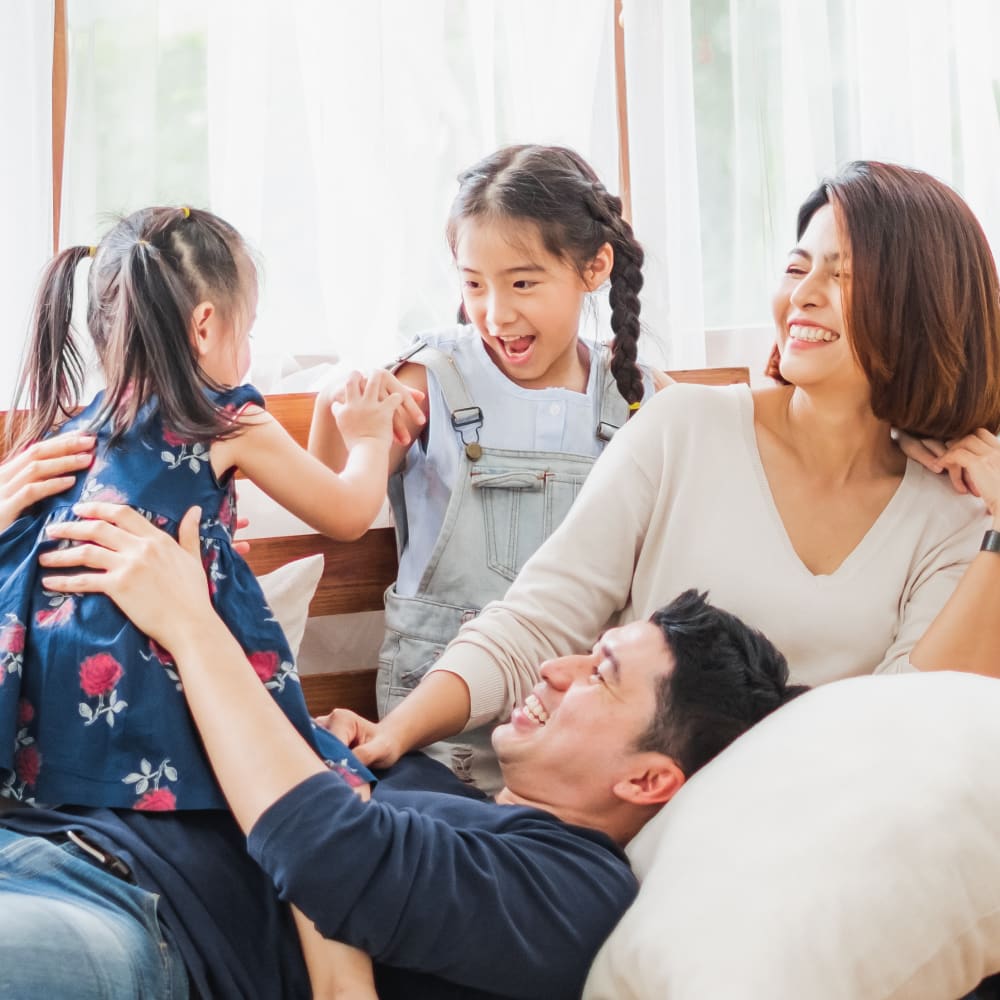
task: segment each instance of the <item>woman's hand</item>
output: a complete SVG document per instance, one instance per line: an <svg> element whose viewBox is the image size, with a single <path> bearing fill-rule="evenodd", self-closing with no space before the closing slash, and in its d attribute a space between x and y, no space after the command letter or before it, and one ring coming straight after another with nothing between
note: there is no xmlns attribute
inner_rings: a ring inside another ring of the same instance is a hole
<svg viewBox="0 0 1000 1000"><path fill-rule="evenodd" d="M955 441L949 441L946 449L937 460L948 473L954 485L959 478L971 493L983 500L994 519L995 527L1000 524L1000 440L986 429L980 428L975 432Z"/></svg>
<svg viewBox="0 0 1000 1000"><path fill-rule="evenodd" d="M379 725L348 709L335 709L327 715L316 719L317 724L327 729L354 751L359 761L369 767L387 768L395 764L402 754L399 745Z"/></svg>
<svg viewBox="0 0 1000 1000"><path fill-rule="evenodd" d="M74 484L77 473L90 467L93 461L96 439L93 435L70 433L56 436L32 445L0 464L0 531L6 530L32 504L70 488Z"/></svg>
<svg viewBox="0 0 1000 1000"><path fill-rule="evenodd" d="M81 572L42 577L43 587L56 593L105 593L138 628L176 656L178 642L197 631L198 623L215 617L200 556L198 532L200 507L190 508L180 523L177 542L129 506L98 502L78 503L74 510L81 519L54 523L48 527L49 538L69 540L79 544L43 553L38 560L48 570L86 568Z"/></svg>

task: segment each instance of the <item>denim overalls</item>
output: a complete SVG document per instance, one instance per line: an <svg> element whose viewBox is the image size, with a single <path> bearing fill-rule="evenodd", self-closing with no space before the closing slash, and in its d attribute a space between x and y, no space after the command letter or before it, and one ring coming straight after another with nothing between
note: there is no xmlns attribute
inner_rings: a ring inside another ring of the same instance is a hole
<svg viewBox="0 0 1000 1000"><path fill-rule="evenodd" d="M452 490L441 530L414 597L400 596L393 584L385 594L386 635L380 652L377 688L379 713L383 717L415 687L462 625L476 616L486 603L502 598L524 563L564 519L596 457L543 451L506 450L479 446L479 429L487 420L503 420L503 412L492 413L472 398L452 356L423 343L398 361L424 364L435 375L443 394L463 466ZM489 792L503 785L490 738L493 725L485 725L424 749L461 778ZM605 443L627 419L628 409L608 368L610 350L599 344L592 348L591 365L599 366L599 376L593 383L594 435ZM389 497L395 519L399 552L404 550L410 533L400 472L390 480Z"/></svg>

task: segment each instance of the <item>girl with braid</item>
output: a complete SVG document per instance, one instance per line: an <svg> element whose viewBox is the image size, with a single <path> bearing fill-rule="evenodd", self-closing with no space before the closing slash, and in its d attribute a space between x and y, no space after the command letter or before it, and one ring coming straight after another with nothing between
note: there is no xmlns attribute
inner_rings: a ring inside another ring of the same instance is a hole
<svg viewBox="0 0 1000 1000"><path fill-rule="evenodd" d="M249 566L233 551L232 536L236 523L234 477L237 469L318 531L347 540L366 531L383 503L396 406L413 404L372 378L363 393L351 382L337 416L350 452L339 475L305 452L264 409L264 398L251 386L241 384L249 366L249 336L256 309L257 275L248 247L232 227L209 212L180 208L147 208L120 221L95 248L75 247L61 251L44 273L18 394L30 407L14 449L53 434L95 442L92 462L70 490L42 501L0 536L0 793L30 805L43 803L147 812L219 810L227 808L188 711L170 654L131 624L110 600L98 594L55 594L41 584L37 556L53 547L47 528L75 517L75 503L97 499L130 505L173 536L187 509L199 505L202 558L214 606L240 643L260 679L306 743L362 795L372 777L341 742L311 721L287 642ZM316 996L332 996L360 981L354 996L374 996L368 958L319 937L311 925L296 913ZM71 324L75 270L90 257L87 322L107 386L79 413L85 367Z"/></svg>
<svg viewBox="0 0 1000 1000"><path fill-rule="evenodd" d="M414 688L463 623L476 616L486 603L501 598L527 559L562 521L596 458L616 431L668 378L640 367L636 362L643 252L621 210L621 201L607 191L590 166L577 153L565 148L524 145L500 149L461 174L446 233L462 282L461 325L422 335L396 365L399 382L422 394L425 426L409 425L413 446L394 445L390 497L395 517L400 560L398 578L386 595L386 628L378 678L380 714L387 714ZM460 777L488 790L499 787L499 772L490 742L490 726L428 749ZM580 336L581 316L590 293L610 283L612 344L591 343ZM333 388L318 397L310 448L337 469L341 451L329 403L337 396Z"/></svg>

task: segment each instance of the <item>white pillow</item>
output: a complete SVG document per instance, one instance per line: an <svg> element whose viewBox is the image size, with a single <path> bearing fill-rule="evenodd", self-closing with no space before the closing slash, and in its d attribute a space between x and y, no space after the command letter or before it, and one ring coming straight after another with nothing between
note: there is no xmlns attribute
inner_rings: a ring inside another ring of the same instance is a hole
<svg viewBox="0 0 1000 1000"><path fill-rule="evenodd" d="M744 1000L956 1000L1000 967L1000 681L955 673L857 678L824 686L801 697L748 733L687 784L628 847L642 886L639 896L598 955L583 993L585 1000L704 1000L723 997Z"/></svg>
<svg viewBox="0 0 1000 1000"><path fill-rule="evenodd" d="M324 569L324 556L318 553L286 564L258 579L272 613L280 625L290 646L293 657L297 659L308 616L309 606Z"/></svg>

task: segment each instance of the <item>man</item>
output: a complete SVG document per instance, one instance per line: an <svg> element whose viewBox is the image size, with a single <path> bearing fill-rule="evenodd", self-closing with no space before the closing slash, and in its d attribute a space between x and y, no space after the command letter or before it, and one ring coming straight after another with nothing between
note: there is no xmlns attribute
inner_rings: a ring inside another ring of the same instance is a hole
<svg viewBox="0 0 1000 1000"><path fill-rule="evenodd" d="M271 699L209 603L198 553L195 510L181 523L180 546L129 508L89 503L76 508L87 520L53 526L52 536L83 543L42 557L49 567L85 566L93 570L45 579L55 592L105 592L147 633L173 654L194 719L236 820L221 812L147 814L93 809L21 810L0 819L0 996L284 997L308 995L305 974L292 924L273 890L304 912L325 935L361 948L375 959L380 997L571 997L578 996L593 955L633 898L637 887L621 848L694 772L745 730L802 689L788 687L785 660L768 641L690 590L651 618L607 632L592 652L543 664L540 683L494 738L506 785L493 803L461 784L446 769L416 754L390 770L366 803L315 757Z"/></svg>

